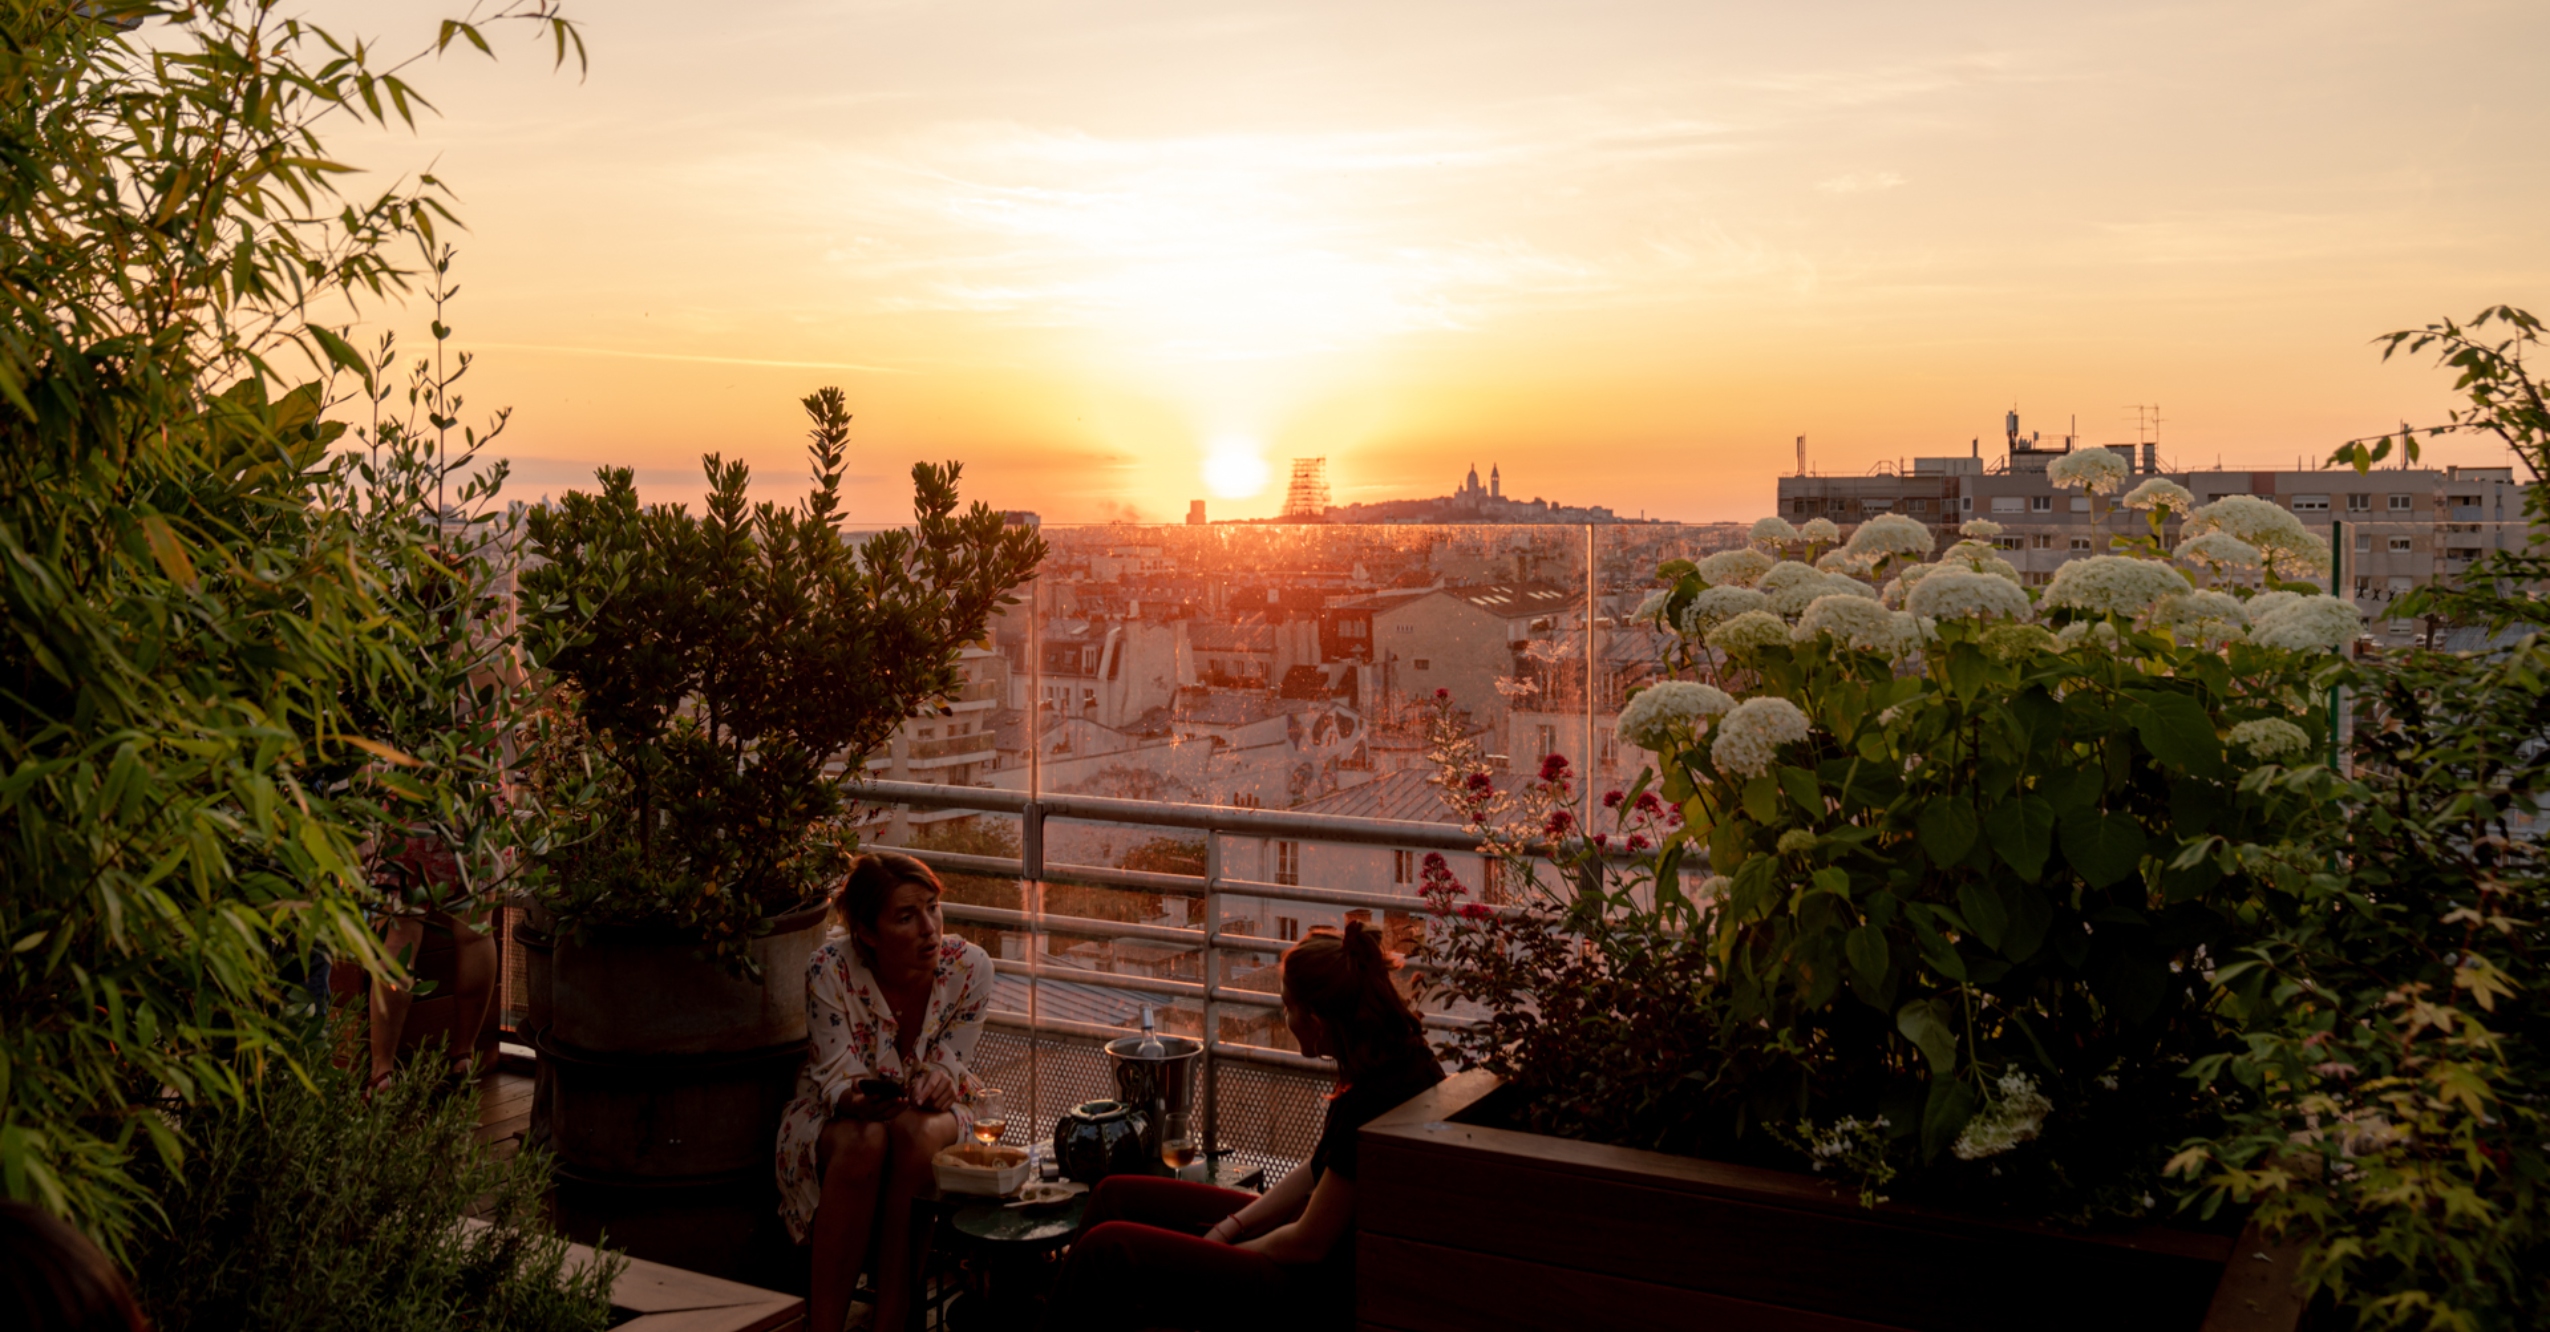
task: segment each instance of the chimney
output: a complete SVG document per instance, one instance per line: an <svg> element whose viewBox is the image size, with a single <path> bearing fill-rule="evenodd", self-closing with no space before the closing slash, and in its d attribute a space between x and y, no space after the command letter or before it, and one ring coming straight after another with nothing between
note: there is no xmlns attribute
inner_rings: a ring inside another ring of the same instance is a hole
<svg viewBox="0 0 2550 1332"><path fill-rule="evenodd" d="M2142 456L2142 471L2147 475L2158 475L2156 448L2156 441L2147 441L2141 444Z"/></svg>
<svg viewBox="0 0 2550 1332"><path fill-rule="evenodd" d="M1207 525L1206 510L1206 501L1198 499L1191 502L1186 521L1188 525L1197 526Z"/></svg>

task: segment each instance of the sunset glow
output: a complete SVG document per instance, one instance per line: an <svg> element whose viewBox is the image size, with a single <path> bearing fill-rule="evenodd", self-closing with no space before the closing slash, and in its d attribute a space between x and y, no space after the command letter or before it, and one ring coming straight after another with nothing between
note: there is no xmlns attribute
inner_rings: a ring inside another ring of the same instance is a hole
<svg viewBox="0 0 2550 1332"><path fill-rule="evenodd" d="M652 497L696 494L699 452L742 454L774 496L800 484L796 397L838 381L859 417L854 512L892 518L912 459L962 458L970 494L1057 520L1174 519L1204 496L1220 518L1273 513L1289 457L1328 456L1339 501L1445 493L1470 463L1500 459L1513 488L1695 521L1758 513L1805 434L1811 467L1845 473L1994 436L2014 404L2031 427L2099 442L2133 437L2131 403L2162 404L2164 453L2187 463L2284 465L2440 407L2446 383L2369 348L2379 333L2498 301L2550 307L2550 275L2535 234L2550 183L2512 165L2550 117L2526 90L2550 17L2526 4L2110 6L1529 6L779 4L728 15L632 0L583 13L594 63L581 84L523 49L427 71L445 118L348 148L376 172L434 170L461 195L459 342L481 352L470 401L518 409L507 443L527 496L576 485L602 460L634 464ZM319 15L356 30L413 37L407 6L322 0ZM2421 98L2367 97L2369 87L2437 88ZM2474 442L2444 460L2502 461Z"/></svg>

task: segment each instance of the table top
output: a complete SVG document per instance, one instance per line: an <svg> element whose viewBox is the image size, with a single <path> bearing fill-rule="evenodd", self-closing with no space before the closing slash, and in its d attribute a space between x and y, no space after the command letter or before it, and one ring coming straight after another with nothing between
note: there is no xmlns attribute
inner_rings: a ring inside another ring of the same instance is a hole
<svg viewBox="0 0 2550 1332"><path fill-rule="evenodd" d="M1012 1208L1001 1199L986 1198L959 1206L951 1222L960 1233L987 1243L1044 1246L1071 1238L1081 1227L1090 1193L1081 1192L1062 1204L1033 1208ZM1217 1186L1257 1191L1263 1188L1264 1171L1225 1157L1212 1162L1207 1181Z"/></svg>

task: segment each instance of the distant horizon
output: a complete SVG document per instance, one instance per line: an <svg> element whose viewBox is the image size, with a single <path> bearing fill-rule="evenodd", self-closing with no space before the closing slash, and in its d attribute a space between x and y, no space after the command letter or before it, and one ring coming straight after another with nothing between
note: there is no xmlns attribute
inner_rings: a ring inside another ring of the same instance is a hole
<svg viewBox="0 0 2550 1332"><path fill-rule="evenodd" d="M2092 444L2134 439L2134 404L2160 404L2162 452L2183 462L2325 457L2340 442L2444 415L2450 375L2375 347L2379 335L2504 302L2550 311L2550 259L2537 239L2550 182L2510 151L2550 132L2550 107L2528 94L2550 9L2519 3L2043 7L1971 0L1913 10L1858 2L1789 10L1617 0L1586 5L1255 3L918 6L886 0L791 0L713 17L659 0L581 12L593 64L583 81L517 44L497 62L452 54L413 73L443 118L330 140L358 194L428 168L458 193L456 346L477 352L466 415L508 404L526 493L586 485L597 462L636 466L648 499L695 498L700 452L748 459L764 497L802 491L800 396L839 383L855 414L848 511L871 523L905 513L913 460L963 460L967 497L1068 521L1179 521L1192 497L1231 517L1277 513L1287 458L1326 455L1337 502L1422 494L1490 457L1550 499L1727 522L1760 511L1801 434L1828 475L1999 440L2003 412ZM425 16L392 0L313 0L310 18L397 48L431 40ZM425 311L363 311L361 339L395 326L418 349ZM2503 451L2469 439L2436 443L2435 461L2495 466Z"/></svg>

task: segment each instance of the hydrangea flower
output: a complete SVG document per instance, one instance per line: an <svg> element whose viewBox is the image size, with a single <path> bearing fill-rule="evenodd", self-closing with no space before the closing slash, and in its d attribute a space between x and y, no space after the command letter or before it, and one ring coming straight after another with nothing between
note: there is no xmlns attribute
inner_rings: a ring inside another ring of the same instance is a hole
<svg viewBox="0 0 2550 1332"><path fill-rule="evenodd" d="M1987 539L2001 535L2005 530L2003 525L1989 519L1978 518L1967 520L1960 525L1959 534L1965 538Z"/></svg>
<svg viewBox="0 0 2550 1332"><path fill-rule="evenodd" d="M2136 510L2149 510L2166 506L2172 513L2185 514L2195 507L2194 495L2184 487L2164 478L2154 477L2145 481L2123 497L2119 502L2123 507Z"/></svg>
<svg viewBox="0 0 2550 1332"><path fill-rule="evenodd" d="M1856 649L1892 655L1906 645L1895 615L1876 600L1848 593L1834 592L1820 596L1805 608L1791 638L1802 643L1825 634Z"/></svg>
<svg viewBox="0 0 2550 1332"><path fill-rule="evenodd" d="M1941 557L1939 564L1961 566L1976 572L2001 577L2013 583L2020 583L2022 580L2015 566L1999 555L1993 547L1979 541L1965 540L1952 545Z"/></svg>
<svg viewBox="0 0 2550 1332"><path fill-rule="evenodd" d="M1713 686L1687 681L1665 681L1640 690L1623 709L1617 724L1618 736L1649 750L1660 750L1673 743L1675 726L1690 726L1696 731L1707 719L1724 715L1736 705L1730 696Z"/></svg>
<svg viewBox="0 0 2550 1332"><path fill-rule="evenodd" d="M1852 553L1877 558L1892 555L1914 557L1929 554L1935 547L1935 539L1928 527L1908 517L1888 512L1872 518L1855 529L1846 548Z"/></svg>
<svg viewBox="0 0 2550 1332"><path fill-rule="evenodd" d="M1758 544L1778 545L1797 541L1800 537L1797 529L1784 519L1775 515L1758 519L1751 527L1749 535L1751 541Z"/></svg>
<svg viewBox="0 0 2550 1332"><path fill-rule="evenodd" d="M2013 622L1992 624L1983 634L1980 644L1987 655L1997 660L2007 661L2058 649L2060 645L2055 635L2039 625Z"/></svg>
<svg viewBox="0 0 2550 1332"><path fill-rule="evenodd" d="M1912 589L1923 579L1940 569L1948 566L1944 564L1915 564L1906 567L1886 584L1881 591L1880 600L1890 606L1901 607Z"/></svg>
<svg viewBox="0 0 2550 1332"><path fill-rule="evenodd" d="M2140 615L2162 597L2188 591L2188 581L2166 564L2126 557L2109 555L2074 560L2061 565L2043 596L2043 604L2103 614Z"/></svg>
<svg viewBox="0 0 2550 1332"><path fill-rule="evenodd" d="M1747 611L1739 614L1708 632L1703 640L1711 648L1730 653L1752 650L1776 644L1784 645L1789 642L1790 627L1780 618L1766 611Z"/></svg>
<svg viewBox="0 0 2550 1332"><path fill-rule="evenodd" d="M2263 562L2260 549L2226 531L2211 530L2183 540L2174 550L2175 557L2218 574L2227 570L2259 568Z"/></svg>
<svg viewBox="0 0 2550 1332"><path fill-rule="evenodd" d="M1865 556L1845 549L1827 552L1816 560L1813 567L1826 572L1846 574L1859 574L1868 572L1874 562Z"/></svg>
<svg viewBox="0 0 2550 1332"><path fill-rule="evenodd" d="M1819 517L1810 520L1798 528L1801 539L1810 543L1825 544L1840 540L1840 529L1828 519Z"/></svg>
<svg viewBox="0 0 2550 1332"><path fill-rule="evenodd" d="M1712 628L1745 612L1766 610L1769 598L1754 588L1730 585L1709 587L1699 592L1686 607L1679 628L1684 637L1699 638Z"/></svg>
<svg viewBox="0 0 2550 1332"><path fill-rule="evenodd" d="M2068 650L2085 642L2102 649L2113 650L2121 644L2121 637L2110 622L2103 620L2093 621L2076 621L2056 631L2054 636L2059 647Z"/></svg>
<svg viewBox="0 0 2550 1332"><path fill-rule="evenodd" d="M1648 623L1660 623L1659 618L1671 594L1670 588L1649 591L1629 617L1633 622Z"/></svg>
<svg viewBox="0 0 2550 1332"><path fill-rule="evenodd" d="M2081 449L2054 460L2047 469L2048 480L2054 485L2066 487L2079 486L2093 494L2111 494L2120 488L2131 472L2131 466L2125 457L2105 447L2090 447Z"/></svg>
<svg viewBox="0 0 2550 1332"><path fill-rule="evenodd" d="M1710 756L1720 770L1747 777L1763 776L1773 764L1779 745L1807 740L1811 730L1809 720L1796 705L1783 697L1756 697L1740 703L1717 723Z"/></svg>
<svg viewBox="0 0 2550 1332"><path fill-rule="evenodd" d="M2260 546L2269 568L2286 579L2299 579L2328 573L2330 565L2330 549L2326 539L2306 530L2269 541Z"/></svg>
<svg viewBox="0 0 2550 1332"><path fill-rule="evenodd" d="M1751 586L1775 565L1773 558L1748 546L1714 553L1697 562L1697 575L1708 586Z"/></svg>
<svg viewBox="0 0 2550 1332"><path fill-rule="evenodd" d="M2027 1074L2015 1071L2002 1075L1996 1082L1997 1095L1990 1098L1983 1110L1970 1119L1951 1147L1959 1160L1978 1160L2001 1154L2037 1137L2053 1106Z"/></svg>
<svg viewBox="0 0 2550 1332"><path fill-rule="evenodd" d="M2272 760L2286 755L2303 753L2310 748L2310 738L2301 728L2286 720L2270 718L2239 723L2231 729L2228 739L2233 747L2245 749L2260 760Z"/></svg>
<svg viewBox="0 0 2550 1332"><path fill-rule="evenodd" d="M2150 623L2156 627L2185 631L2197 641L2209 643L2225 642L2243 637L2247 620L2246 608L2238 598L2219 591L2189 591L2162 598L2150 611Z"/></svg>
<svg viewBox="0 0 2550 1332"><path fill-rule="evenodd" d="M2361 613L2350 600L2324 595L2298 596L2261 614L2253 612L2251 640L2263 646L2294 651L2336 651L2353 642L2361 628Z"/></svg>
<svg viewBox="0 0 2550 1332"><path fill-rule="evenodd" d="M1791 829L1782 833L1776 843L1777 854L1787 855L1811 850L1816 843L1816 835L1812 832L1802 829Z"/></svg>
<svg viewBox="0 0 2550 1332"><path fill-rule="evenodd" d="M2292 513L2268 500L2253 495L2231 495L2194 509L2188 516L2184 534L2192 536L2211 531L2223 531L2253 546L2276 545L2308 533L2301 523Z"/></svg>
<svg viewBox="0 0 2550 1332"><path fill-rule="evenodd" d="M1703 903L1720 900L1732 889L1732 879L1724 875L1710 875L1703 879L1692 892L1693 901Z"/></svg>
<svg viewBox="0 0 2550 1332"><path fill-rule="evenodd" d="M1991 618L2022 620L2032 618L2034 609L2024 589L2014 582L1962 568L1942 567L1940 572L1925 577L1911 590L1905 605L1915 615L1936 619Z"/></svg>
<svg viewBox="0 0 2550 1332"><path fill-rule="evenodd" d="M2248 599L2245 604L2247 618L2253 625L2278 608L2300 600L2300 594L2278 590L2260 593Z"/></svg>

